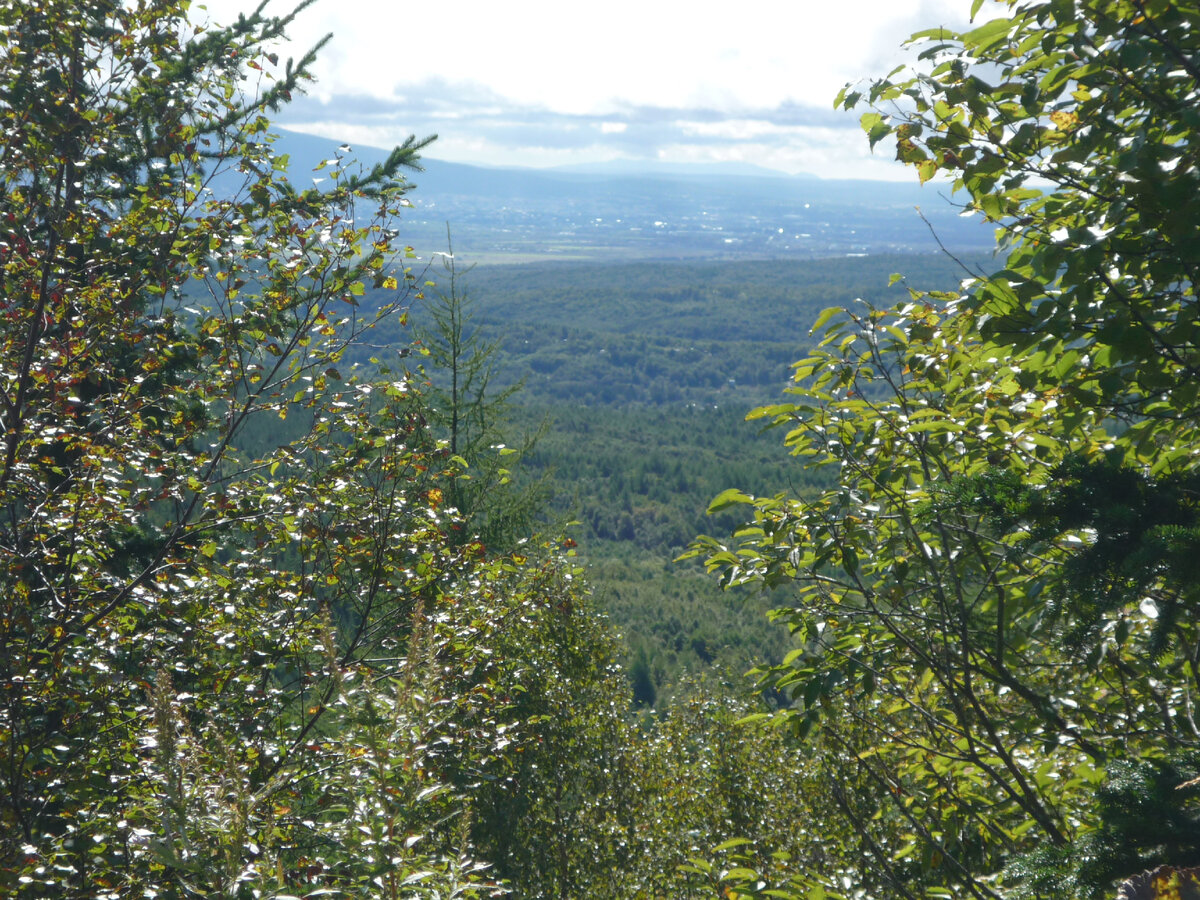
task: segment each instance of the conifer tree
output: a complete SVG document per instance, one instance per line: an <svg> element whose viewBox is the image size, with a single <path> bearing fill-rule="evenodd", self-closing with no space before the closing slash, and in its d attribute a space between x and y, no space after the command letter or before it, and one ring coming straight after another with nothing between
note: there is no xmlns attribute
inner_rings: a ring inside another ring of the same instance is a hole
<svg viewBox="0 0 1200 900"><path fill-rule="evenodd" d="M493 384L500 339L488 339L474 315L476 300L460 283L470 269L461 272L448 227L446 253L441 253L443 284L423 292L429 323L418 332L429 362L431 383L428 391L432 421L463 469L449 482L448 500L464 519L461 540L481 540L489 549L511 549L518 541L530 537L552 494L548 475L529 481L514 482L516 466L532 451L545 427L517 437L515 446L509 446L515 431L510 419L512 398L523 388L520 382L497 389Z"/></svg>

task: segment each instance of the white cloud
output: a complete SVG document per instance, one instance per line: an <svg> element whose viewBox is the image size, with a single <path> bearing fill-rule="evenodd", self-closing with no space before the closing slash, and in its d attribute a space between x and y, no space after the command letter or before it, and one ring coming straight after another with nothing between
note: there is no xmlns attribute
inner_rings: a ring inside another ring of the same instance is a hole
<svg viewBox="0 0 1200 900"><path fill-rule="evenodd" d="M771 132L772 140L766 141L749 137L719 145L681 142L662 145L658 153L658 159L671 162L746 162L795 174L808 173L828 179L869 179L903 181L914 181L912 170L896 164L889 154L872 154L860 131L817 127L795 126L783 130L783 140L777 132Z"/></svg>
<svg viewBox="0 0 1200 900"><path fill-rule="evenodd" d="M771 122L762 120L733 118L717 121L702 122L688 121L680 121L676 123L684 135L742 141L768 135L776 136L799 132L800 128L796 126L779 125Z"/></svg>
<svg viewBox="0 0 1200 900"><path fill-rule="evenodd" d="M882 0L842 0L836 4L806 0L743 0L735 6L668 0L608 0L603 4L570 4L555 0L444 0L424 8L387 0L323 0L301 14L291 28L294 57L328 31L335 35L318 60L312 98L325 101L328 124L350 137L368 127L378 132L385 126L356 119L342 101L348 96L373 97L395 109L390 133L421 133L421 124L429 121L442 136L432 155L449 157L479 144L505 147L504 158L520 154L515 144L470 130L519 111L527 125L546 115L548 127L566 128L573 119L585 120L589 132L625 142L617 153L631 153L634 133L648 141L648 128L636 128L629 114L658 111L667 143L683 136L672 123L685 122L696 153L715 153L710 141L738 141L747 155L755 148L768 154L749 162L817 159L811 145L782 148L784 139L808 140L781 120L784 111L830 110L833 97L845 82L885 73L904 57L898 46L915 29L936 24L965 25L970 0L922 0L917 4ZM574 154L571 160L585 159L583 143L566 148L559 137L528 135L529 161ZM868 160L863 171L882 172L883 162L859 150L846 155L850 139L864 143L849 114L837 140L844 162ZM206 6L216 21L230 21L249 0L208 0ZM585 151L592 154L615 151L602 140ZM430 85L441 86L432 93L440 108L430 109ZM282 13L288 0L274 0Z"/></svg>
<svg viewBox="0 0 1200 900"><path fill-rule="evenodd" d="M844 82L883 73L901 41L918 27L966 18L967 0L926 0L916 5L888 0L842 0L833 4L808 0L743 0L734 7L709 3L627 0L570 4L555 0L443 0L424 9L392 0L325 0L304 11L290 27L296 45L303 50L328 32L334 35L317 64L319 96L367 92L381 97L404 92L403 88L435 76L479 83L516 102L543 105L558 112L601 114L615 105L702 106L728 110L781 104L789 100L827 106ZM208 0L206 5L216 19L227 21L248 5L246 0ZM283 12L288 0L273 0Z"/></svg>

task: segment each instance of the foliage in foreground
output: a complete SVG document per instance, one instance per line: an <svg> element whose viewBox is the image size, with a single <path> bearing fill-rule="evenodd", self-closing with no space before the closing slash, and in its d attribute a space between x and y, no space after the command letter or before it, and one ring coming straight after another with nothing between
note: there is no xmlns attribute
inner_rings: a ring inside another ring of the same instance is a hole
<svg viewBox="0 0 1200 900"><path fill-rule="evenodd" d="M872 144L894 137L898 158L916 167L922 180L947 174L966 208L994 222L1005 260L998 272L967 271L961 292L921 294L891 309L832 309L818 319L819 347L798 363L787 401L751 414L786 430L786 443L805 466L831 469L838 484L815 498L755 497L729 490L713 506L748 505L754 517L727 542L703 538L694 547L728 583L790 586L794 599L775 614L804 645L762 677L793 700L783 716L817 748L844 831L858 847L853 886L871 895L1100 897L1133 866L1199 861L1193 794L1182 790L1200 737L1192 710L1200 678L1195 561L1198 557L1197 424L1200 323L1195 291L1200 259L1200 168L1196 141L1200 7L1188 2L1035 0L1008 4L1006 14L960 35L938 28L915 35L926 70L843 92L841 106L870 105L861 120ZM1115 819L1110 798L1130 789L1135 771L1145 779ZM1169 791L1151 775L1174 772Z"/></svg>
<svg viewBox="0 0 1200 900"><path fill-rule="evenodd" d="M480 783L539 755L549 718L526 709L561 695L568 676L580 696L611 680L604 641L571 662L595 620L569 559L541 548L490 556L478 542L449 537L462 523L445 498L458 466L426 426L427 408L410 374L354 368L347 353L377 321L398 316L414 289L395 230L420 141L409 141L369 173L327 163L328 190L297 189L272 151L265 116L302 85L311 56L280 66L268 48L291 20L255 13L228 29L189 25L186 3L63 2L0 6L0 66L2 267L0 509L0 893L28 897L228 896L484 896L501 892L472 819ZM357 305L369 284L392 294L368 316Z"/></svg>
<svg viewBox="0 0 1200 900"><path fill-rule="evenodd" d="M406 200L401 168L415 165L420 142L410 140L375 170L356 173L338 157L323 164L328 190L297 189L272 149L266 114L302 86L311 57L280 67L268 48L291 20L255 13L227 29L189 25L184 2L53 1L0 4L0 254L0 416L0 893L29 897L567 897L706 896L713 880L679 866L753 825L778 855L809 852L792 806L767 799L789 793L805 771L777 735L760 741L733 722L747 709L704 698L663 724L633 722L612 636L596 615L570 551L521 536L521 520L493 515L505 502L502 473L488 472L488 496L453 508L469 447L437 439L446 396L423 396L423 375L358 365L378 323L404 319L403 304L421 299L396 231ZM475 438L493 434L482 391L452 396ZM371 287L390 296L367 313L358 301Z"/></svg>

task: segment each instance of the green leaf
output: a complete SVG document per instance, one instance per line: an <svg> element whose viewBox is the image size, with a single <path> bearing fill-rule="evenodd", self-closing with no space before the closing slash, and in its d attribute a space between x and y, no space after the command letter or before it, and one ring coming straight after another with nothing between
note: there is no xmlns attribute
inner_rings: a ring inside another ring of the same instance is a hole
<svg viewBox="0 0 1200 900"><path fill-rule="evenodd" d="M724 841L713 848L713 853L720 853L741 846L745 846L753 843L750 839L742 837L738 837Z"/></svg>
<svg viewBox="0 0 1200 900"><path fill-rule="evenodd" d="M738 866L723 871L720 876L721 880L737 883L756 881L759 877L758 873L754 870L744 867Z"/></svg>
<svg viewBox="0 0 1200 900"><path fill-rule="evenodd" d="M755 501L753 497L744 493L739 490L730 488L720 493L708 506L707 513L712 514L735 505L751 504Z"/></svg>
<svg viewBox="0 0 1200 900"><path fill-rule="evenodd" d="M821 311L814 323L810 329L810 334L815 334L828 324L828 322L836 316L845 311L840 307L827 307Z"/></svg>

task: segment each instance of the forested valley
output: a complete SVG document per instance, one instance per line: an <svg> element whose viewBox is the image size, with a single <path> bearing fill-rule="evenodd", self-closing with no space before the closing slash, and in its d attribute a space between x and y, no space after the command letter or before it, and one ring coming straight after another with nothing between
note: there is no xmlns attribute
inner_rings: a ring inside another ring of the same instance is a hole
<svg viewBox="0 0 1200 900"><path fill-rule="evenodd" d="M185 0L5 0L0 22L0 894L25 898L908 898L1185 898L1200 889L1199 593L1200 199L1198 6L1173 0L991 2L966 32L935 28L912 37L913 68L843 90L835 105L859 113L864 138L995 232L995 249L814 258L646 259L513 264L472 267L450 224L444 253L417 252L404 234L425 139L413 137L368 166L339 153L320 163L321 184L279 150L270 119L309 83L315 53L281 61L277 43L297 14L256 10L225 27L195 25Z"/></svg>
<svg viewBox="0 0 1200 900"><path fill-rule="evenodd" d="M931 254L798 261L557 263L461 268L462 246L455 255L454 294L461 305L465 340L478 354L490 349L488 391L506 401L493 411L494 442L516 450L525 439L537 438L523 455L520 469L531 482L545 477L542 516L578 543L592 589L623 639L626 666L641 659L652 674L653 697L671 698L682 675L736 680L759 662L778 662L792 648L786 630L766 620L770 602L752 590L725 590L695 562L677 561L698 533L731 531L739 522L736 511L705 515L711 500L731 485L766 497L786 490L810 496L831 483L826 474L792 466L778 435L744 420L749 409L779 400L792 366L810 344L808 329L823 309L866 301L884 308L906 293L909 282L950 290L969 272L988 266L990 257ZM430 333L432 313L451 298L446 261L434 259L437 287L410 310L411 325L395 333L395 347L409 330L436 344L439 336ZM431 360L425 374L441 387L447 380L446 368ZM897 272L906 272L906 283L888 284Z"/></svg>

